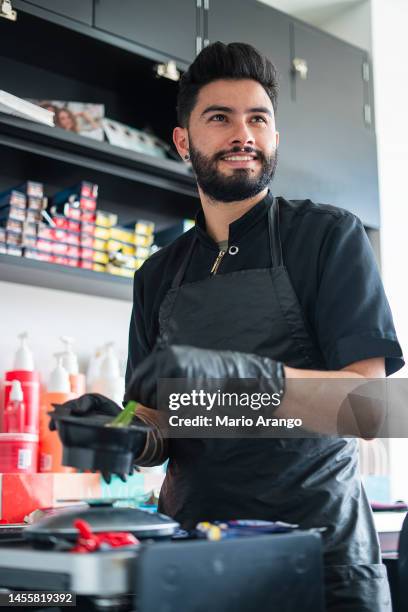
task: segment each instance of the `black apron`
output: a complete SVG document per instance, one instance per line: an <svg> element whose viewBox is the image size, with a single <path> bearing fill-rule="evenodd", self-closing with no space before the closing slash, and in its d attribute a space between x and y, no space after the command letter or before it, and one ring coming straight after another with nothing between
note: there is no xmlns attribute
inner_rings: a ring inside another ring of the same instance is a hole
<svg viewBox="0 0 408 612"><path fill-rule="evenodd" d="M204 520L254 519L281 520L298 524L303 528L326 527L324 546L326 605L331 612L390 612L391 606L385 566L381 564L378 541L371 513L358 473L358 440L330 437L305 439L169 439L169 467L160 493L159 510L177 520L187 530ZM295 368L327 370L324 359L306 329L302 311L283 262L279 230L279 204L275 198L268 212L269 234L272 262L272 268L248 270L210 276L202 281L181 284L195 244L195 238L186 257L161 305L159 316L161 342L170 344L186 345L215 350L233 350L266 356Z"/></svg>

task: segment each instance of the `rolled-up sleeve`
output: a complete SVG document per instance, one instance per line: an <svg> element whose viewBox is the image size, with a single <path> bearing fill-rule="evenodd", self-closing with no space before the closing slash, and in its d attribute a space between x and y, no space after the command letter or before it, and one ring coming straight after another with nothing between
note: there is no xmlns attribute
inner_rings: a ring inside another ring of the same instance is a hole
<svg viewBox="0 0 408 612"><path fill-rule="evenodd" d="M357 361L384 356L387 376L397 371L405 364L397 337L390 308L371 246L361 221L350 213L345 213L333 224L324 241L319 258L319 277L318 294L315 315L315 328L320 347L329 369L337 370Z"/></svg>

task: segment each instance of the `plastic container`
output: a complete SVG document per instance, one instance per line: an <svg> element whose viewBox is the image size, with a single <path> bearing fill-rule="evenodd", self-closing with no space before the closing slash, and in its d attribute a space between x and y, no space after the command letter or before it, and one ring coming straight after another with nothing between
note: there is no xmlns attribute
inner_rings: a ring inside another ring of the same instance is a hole
<svg viewBox="0 0 408 612"><path fill-rule="evenodd" d="M39 472L44 473L68 473L76 471L72 468L66 467L62 465L62 455L63 453L62 444L57 431L50 431L49 426L50 418L47 413L53 411L53 404L62 404L70 399L75 398L74 394L68 393L56 393L45 392L42 397L41 403L40 420L39 453Z"/></svg>
<svg viewBox="0 0 408 612"><path fill-rule="evenodd" d="M57 353L55 356L57 360L56 366L51 373L48 384L48 391L43 393L41 401L40 419L39 456L39 470L41 473L60 472L70 472L74 470L62 466L62 445L59 437L56 431L50 431L49 426L50 418L47 413L53 410L53 404L62 404L76 396L70 390L70 377L68 371L63 365L63 354Z"/></svg>
<svg viewBox="0 0 408 612"><path fill-rule="evenodd" d="M65 350L61 353L62 359L62 366L68 371L71 392L79 396L84 394L86 391L86 382L85 375L79 372L78 359L72 348L74 340L73 338L67 336L63 336L59 339L65 344Z"/></svg>
<svg viewBox="0 0 408 612"><path fill-rule="evenodd" d="M17 380L21 383L21 387L23 392L23 399L25 406L25 422L24 433L30 433L38 435L39 429L40 389L40 378L39 373L34 370L34 362L32 353L27 344L27 333L25 332L19 335L21 344L16 353L12 370L5 372L4 393L4 407L9 404L12 387L12 381ZM2 432L4 430L4 412L3 414Z"/></svg>
<svg viewBox="0 0 408 612"><path fill-rule="evenodd" d="M0 433L0 473L16 473L25 474L37 472L38 454L38 436L33 434L5 433Z"/></svg>

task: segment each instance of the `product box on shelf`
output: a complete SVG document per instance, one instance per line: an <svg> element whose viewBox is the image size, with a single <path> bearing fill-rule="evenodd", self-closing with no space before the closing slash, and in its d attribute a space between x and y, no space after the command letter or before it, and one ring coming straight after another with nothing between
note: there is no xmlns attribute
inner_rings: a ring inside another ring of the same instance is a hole
<svg viewBox="0 0 408 612"><path fill-rule="evenodd" d="M136 234L140 234L148 236L152 235L154 232L155 226L154 222L145 220L139 220L135 222L134 226L134 230Z"/></svg>
<svg viewBox="0 0 408 612"><path fill-rule="evenodd" d="M135 234L134 230L131 230L126 227L122 226L116 226L111 228L110 233L110 238L123 242L132 244L134 241L134 234Z"/></svg>
<svg viewBox="0 0 408 612"><path fill-rule="evenodd" d="M96 200L98 193L98 185L87 181L83 181L75 185L59 192L53 196L53 201L55 204L64 203L70 201L70 198L74 197L74 199L82 198L88 198Z"/></svg>
<svg viewBox="0 0 408 612"><path fill-rule="evenodd" d="M8 205L12 205L21 208L26 208L26 196L23 192L13 189L0 194L0 206Z"/></svg>
<svg viewBox="0 0 408 612"><path fill-rule="evenodd" d="M23 244L23 234L19 232L10 231L6 231L6 235L5 240L6 244L10 245L19 246Z"/></svg>
<svg viewBox="0 0 408 612"><path fill-rule="evenodd" d="M8 204L0 206L0 222L7 222L8 219L16 220L19 221L24 222L28 211L24 208L22 208L13 204Z"/></svg>
<svg viewBox="0 0 408 612"><path fill-rule="evenodd" d="M47 204L48 202L47 198L43 197L43 198L29 196L28 198L27 196L27 209L42 211L42 210L47 208Z"/></svg>
<svg viewBox="0 0 408 612"><path fill-rule="evenodd" d="M27 195L27 196L39 198L43 198L44 194L44 189L43 184L38 182L29 180L15 188L19 191L21 191Z"/></svg>
<svg viewBox="0 0 408 612"><path fill-rule="evenodd" d="M81 210L75 201L74 203L52 204L49 210L51 216L58 215L62 215L67 218L72 219L76 221L81 221Z"/></svg>
<svg viewBox="0 0 408 612"><path fill-rule="evenodd" d="M90 270L98 272L106 272L106 266L103 264L98 263L91 260L85 259L80 259L78 264L78 268L79 267L83 269Z"/></svg>
<svg viewBox="0 0 408 612"><path fill-rule="evenodd" d="M103 227L110 228L118 224L118 216L115 214L107 211L97 210L96 213L96 224Z"/></svg>
<svg viewBox="0 0 408 612"><path fill-rule="evenodd" d="M80 231L81 227L80 221L75 220L70 218L68 218L62 215L51 215L51 219L55 227L71 231L78 232Z"/></svg>

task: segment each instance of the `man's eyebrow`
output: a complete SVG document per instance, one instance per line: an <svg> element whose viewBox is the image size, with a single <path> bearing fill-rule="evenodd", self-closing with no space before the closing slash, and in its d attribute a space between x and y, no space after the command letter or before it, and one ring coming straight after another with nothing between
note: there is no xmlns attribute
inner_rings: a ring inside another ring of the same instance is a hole
<svg viewBox="0 0 408 612"><path fill-rule="evenodd" d="M200 116L203 116L211 112L218 112L233 113L236 111L232 108L227 106L217 105L210 105L204 109ZM253 107L246 109L245 113L252 113L257 112L266 114L272 117L272 111L266 107L261 106L259 107Z"/></svg>

